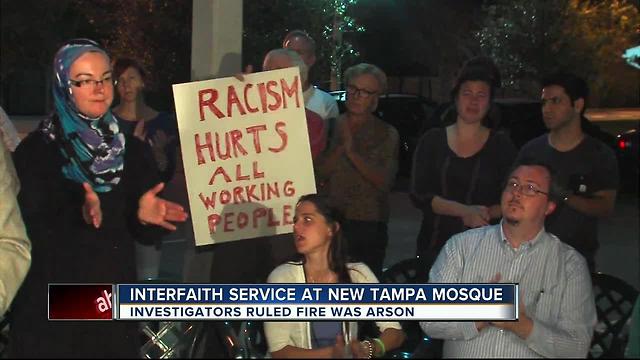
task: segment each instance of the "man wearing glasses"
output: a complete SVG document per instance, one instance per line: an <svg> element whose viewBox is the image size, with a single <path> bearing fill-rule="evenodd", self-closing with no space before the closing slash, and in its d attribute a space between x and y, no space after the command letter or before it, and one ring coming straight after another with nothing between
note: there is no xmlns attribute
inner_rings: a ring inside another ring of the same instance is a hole
<svg viewBox="0 0 640 360"><path fill-rule="evenodd" d="M555 73L543 81L542 100L542 112L544 121L549 133L532 140L521 149L518 158L529 157L538 159L557 169L560 201L555 212L546 219L546 229L577 250L586 258L590 271L595 272L595 255L598 248L598 218L608 216L613 212L618 185L618 168L616 156L607 145L585 133L582 123L589 91L586 82L582 79L570 73Z"/></svg>
<svg viewBox="0 0 640 360"><path fill-rule="evenodd" d="M577 251L546 231L544 226L545 218L555 210L556 204L550 193L552 178L551 172L547 166L533 160L523 159L509 175L501 197L501 207L503 218L500 224L473 229L453 236L443 248L430 272L430 283L469 283L492 282L520 283L519 320L503 322L421 322L421 326L427 335L444 340L443 357L510 357L514 358L551 357L586 357L596 319L595 305L593 300L590 277L585 260Z"/></svg>

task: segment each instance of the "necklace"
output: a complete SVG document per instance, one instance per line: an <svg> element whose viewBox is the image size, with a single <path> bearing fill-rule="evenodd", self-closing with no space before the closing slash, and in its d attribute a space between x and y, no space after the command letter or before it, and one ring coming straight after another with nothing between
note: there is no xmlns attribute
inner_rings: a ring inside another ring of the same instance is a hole
<svg viewBox="0 0 640 360"><path fill-rule="evenodd" d="M314 276L309 273L307 273L307 282L310 283L334 283L336 279L336 275L333 272L329 271L328 272L319 276Z"/></svg>

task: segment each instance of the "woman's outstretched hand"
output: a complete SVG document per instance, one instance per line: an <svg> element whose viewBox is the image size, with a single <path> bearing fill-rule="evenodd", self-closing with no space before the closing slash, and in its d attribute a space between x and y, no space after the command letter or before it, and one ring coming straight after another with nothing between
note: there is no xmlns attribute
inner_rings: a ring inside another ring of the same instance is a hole
<svg viewBox="0 0 640 360"><path fill-rule="evenodd" d="M102 214L100 204L100 200L96 192L92 188L90 184L84 181L83 186L85 191L84 202L82 209L82 213L84 221L88 224L98 228L101 226L102 218Z"/></svg>
<svg viewBox="0 0 640 360"><path fill-rule="evenodd" d="M244 75L247 75L253 73L253 66L250 64L248 64L245 68L245 70L241 73L237 73L232 76L236 78L236 79L240 81L244 81L245 80Z"/></svg>
<svg viewBox="0 0 640 360"><path fill-rule="evenodd" d="M176 203L161 198L156 195L164 188L164 183L158 183L157 185L142 195L139 201L138 214L138 218L143 224L147 223L157 225L172 231L176 230L176 226L168 221L183 222L188 218L188 214L184 210L182 206Z"/></svg>

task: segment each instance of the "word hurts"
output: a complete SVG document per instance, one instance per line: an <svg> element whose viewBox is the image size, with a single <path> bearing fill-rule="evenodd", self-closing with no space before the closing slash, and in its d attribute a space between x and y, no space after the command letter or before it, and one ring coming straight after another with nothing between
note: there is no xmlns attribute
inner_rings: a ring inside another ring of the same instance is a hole
<svg viewBox="0 0 640 360"><path fill-rule="evenodd" d="M261 132L269 130L266 125L258 125L245 128L244 132L237 129L222 133L214 132L206 132L202 134L198 133L194 135L194 142L198 165L206 164L208 160L211 162L247 156L250 151L255 154L261 154L264 150L263 148L265 136ZM266 138L272 141L266 146L266 150L273 153L279 153L286 149L288 142L288 136L285 128L287 123L280 121L275 124L273 130L278 136L274 136L268 132Z"/></svg>

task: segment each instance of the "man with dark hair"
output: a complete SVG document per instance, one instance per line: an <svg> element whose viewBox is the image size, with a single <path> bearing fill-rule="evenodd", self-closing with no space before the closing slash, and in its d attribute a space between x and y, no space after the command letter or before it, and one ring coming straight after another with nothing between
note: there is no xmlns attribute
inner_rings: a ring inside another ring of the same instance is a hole
<svg viewBox="0 0 640 360"><path fill-rule="evenodd" d="M329 94L312 85L307 78L302 85L306 108L320 115L325 122L325 129L331 125L328 120L337 118L339 114L339 110L336 100ZM309 34L301 30L293 30L284 37L282 47L296 51L300 56L310 70L316 61L316 47L315 42Z"/></svg>
<svg viewBox="0 0 640 360"><path fill-rule="evenodd" d="M558 171L557 176L558 189L561 199L555 212L547 218L545 226L548 231L558 236L560 240L574 247L586 258L591 271L595 271L595 256L598 245L597 235L598 231L598 218L608 216L614 208L618 184L618 168L615 154L607 145L585 133L581 123L581 117L585 110L589 91L587 84L584 80L570 73L555 73L543 81L542 100L542 110L544 122L550 132L532 140L521 149L518 158L525 157L537 158L549 164Z"/></svg>
<svg viewBox="0 0 640 360"><path fill-rule="evenodd" d="M550 197L553 180L552 172L542 161L521 161L509 175L501 195L501 209L503 216L501 223L473 229L455 235L447 242L430 271L429 282L434 283L466 283L491 282L520 283L518 320L501 322L420 322L425 333L431 337L444 340L443 357L448 358L470 357L483 358L586 357L589 350L596 314L590 278L584 258L572 248L545 230L545 219L556 209L556 201Z"/></svg>

